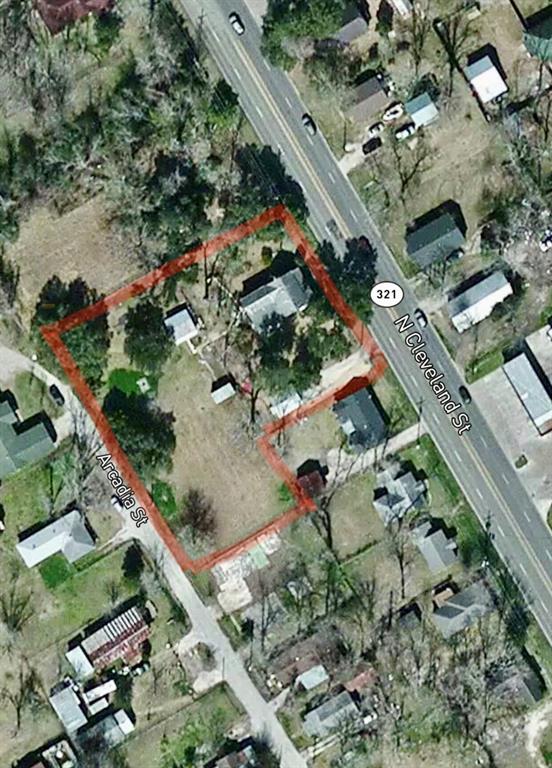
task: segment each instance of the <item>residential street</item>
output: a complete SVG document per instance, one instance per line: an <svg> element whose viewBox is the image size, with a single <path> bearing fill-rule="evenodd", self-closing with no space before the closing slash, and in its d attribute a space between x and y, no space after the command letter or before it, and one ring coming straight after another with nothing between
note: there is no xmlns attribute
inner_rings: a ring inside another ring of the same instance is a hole
<svg viewBox="0 0 552 768"><path fill-rule="evenodd" d="M497 549L516 575L536 617L548 639L552 642L552 542L550 533L499 445L500 435L495 437L474 401L468 407L473 428L459 437L428 386L426 380L393 323L401 315L413 312L417 305L415 297L361 201L320 134L314 137L306 133L300 118L306 110L294 87L284 73L269 66L260 53L260 31L244 0L202 0L174 0L196 25L201 24L205 42L224 76L239 95L243 109L262 141L281 154L288 170L302 185L310 210L310 224L319 239L331 240L342 253L345 239L367 235L379 254L378 270L380 278L400 283L406 293L400 307L389 310L375 308L371 329L410 399L418 407L423 403L423 415L429 431L482 523L489 523ZM427 353L437 369L443 373L447 388L454 394L463 381L436 332L429 326L423 332ZM245 25L245 35L237 36L228 22L229 11L238 11ZM344 239L337 238L328 231L327 222L335 220Z"/></svg>

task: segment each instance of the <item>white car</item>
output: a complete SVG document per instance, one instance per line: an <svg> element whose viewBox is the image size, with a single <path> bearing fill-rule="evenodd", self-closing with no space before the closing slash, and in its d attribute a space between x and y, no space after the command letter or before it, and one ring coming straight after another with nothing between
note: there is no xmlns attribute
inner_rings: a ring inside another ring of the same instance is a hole
<svg viewBox="0 0 552 768"><path fill-rule="evenodd" d="M552 247L552 230L547 230L541 239L540 238L539 245L540 249L543 253L549 251Z"/></svg>
<svg viewBox="0 0 552 768"><path fill-rule="evenodd" d="M395 131L395 138L399 141L404 140L414 134L416 130L414 123L409 123L402 126Z"/></svg>
<svg viewBox="0 0 552 768"><path fill-rule="evenodd" d="M243 35L245 31L245 27L240 17L236 12L232 12L229 16L229 20L232 27L237 35Z"/></svg>
<svg viewBox="0 0 552 768"><path fill-rule="evenodd" d="M385 122L392 122L398 119L403 116L404 112L404 107L402 103L396 102L389 106L383 114L382 119Z"/></svg>

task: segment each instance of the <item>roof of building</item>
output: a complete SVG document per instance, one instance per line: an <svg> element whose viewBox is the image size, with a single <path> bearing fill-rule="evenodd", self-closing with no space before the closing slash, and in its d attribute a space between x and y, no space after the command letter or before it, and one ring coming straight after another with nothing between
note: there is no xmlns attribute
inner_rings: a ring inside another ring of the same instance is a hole
<svg viewBox="0 0 552 768"><path fill-rule="evenodd" d="M87 718L84 712L83 706L79 697L73 689L72 685L69 681L65 686L49 697L49 701L61 722L69 733L73 732L87 723Z"/></svg>
<svg viewBox="0 0 552 768"><path fill-rule="evenodd" d="M307 473L299 475L297 479L300 486L310 497L320 496L323 492L326 484L325 478L320 469L315 469Z"/></svg>
<svg viewBox="0 0 552 768"><path fill-rule="evenodd" d="M427 92L425 92L405 103L405 110L411 117L416 127L419 128L426 126L438 119L439 115L438 109Z"/></svg>
<svg viewBox="0 0 552 768"><path fill-rule="evenodd" d="M109 9L114 5L114 0L36 0L36 6L44 22L52 34L58 33L66 26L91 13L99 13Z"/></svg>
<svg viewBox="0 0 552 768"><path fill-rule="evenodd" d="M479 581L474 583L460 592L450 596L442 606L433 612L432 619L439 630L446 639L474 624L477 620L493 609L494 604L490 593L483 582Z"/></svg>
<svg viewBox="0 0 552 768"><path fill-rule="evenodd" d="M114 748L121 744L125 739L135 728L134 724L125 711L121 709L112 714L109 714L96 722L82 733L82 742L95 741L97 737L101 738L109 748Z"/></svg>
<svg viewBox="0 0 552 768"><path fill-rule="evenodd" d="M531 54L544 61L548 61L552 60L552 5L548 5L536 13L526 19L526 28L524 32L524 42L527 49Z"/></svg>
<svg viewBox="0 0 552 768"><path fill-rule="evenodd" d="M206 764L206 768L256 768L258 763L254 747L251 738L242 741L235 750L217 759L210 761Z"/></svg>
<svg viewBox="0 0 552 768"><path fill-rule="evenodd" d="M539 378L534 367L526 354L522 353L503 365L503 370L530 417L540 433L544 434L552 428L552 398Z"/></svg>
<svg viewBox="0 0 552 768"><path fill-rule="evenodd" d="M406 247L408 255L422 268L426 268L436 261L444 260L465 244L465 239L463 234L450 212L442 212L427 222L408 232L406 236Z"/></svg>
<svg viewBox="0 0 552 768"><path fill-rule="evenodd" d="M391 5L394 7L398 14L404 18L408 18L412 13L412 5L411 0L391 0Z"/></svg>
<svg viewBox="0 0 552 768"><path fill-rule="evenodd" d="M66 658L73 668L78 679L86 679L94 674L94 668L87 656L79 645L71 649L64 654Z"/></svg>
<svg viewBox="0 0 552 768"><path fill-rule="evenodd" d="M342 19L342 25L338 32L333 37L340 42L345 43L350 43L358 38L368 30L368 24L357 2L351 2L345 8Z"/></svg>
<svg viewBox="0 0 552 768"><path fill-rule="evenodd" d="M305 284L301 270L296 267L281 275L273 278L259 287L242 296L239 302L256 331L262 331L263 322L275 314L282 317L290 317L307 306L312 292Z"/></svg>
<svg viewBox="0 0 552 768"><path fill-rule="evenodd" d="M383 413L380 407L376 402L374 394L370 388L366 387L336 403L333 407L334 412L339 420L343 432L347 435L350 445L356 450L361 451L378 445L384 437L386 432L386 425Z"/></svg>
<svg viewBox="0 0 552 768"><path fill-rule="evenodd" d="M448 538L442 528L436 528L431 522L427 521L419 525L413 529L412 534L415 543L427 563L429 568L432 573L436 573L454 564L458 559L457 544L453 538Z"/></svg>
<svg viewBox="0 0 552 768"><path fill-rule="evenodd" d="M45 414L36 414L24 421L20 421L16 411L17 405L15 399L9 392L2 392L0 396L0 480L28 464L44 457L53 450L57 437L52 422Z"/></svg>
<svg viewBox="0 0 552 768"><path fill-rule="evenodd" d="M15 547L28 567L33 567L49 557L57 553L62 553L71 564L90 552L95 548L95 543L88 530L82 515L78 510L74 509L46 525L20 541Z"/></svg>
<svg viewBox="0 0 552 768"><path fill-rule="evenodd" d="M508 87L489 55L485 55L472 63L465 68L465 73L467 77L482 103L487 103L497 98L508 91Z"/></svg>
<svg viewBox="0 0 552 768"><path fill-rule="evenodd" d="M425 503L426 487L425 481L416 479L412 472L402 472L393 468L388 468L377 475L376 482L377 486L373 503L374 507L386 525L395 520L402 518L409 510L421 507Z"/></svg>
<svg viewBox="0 0 552 768"><path fill-rule="evenodd" d="M236 393L236 387L232 378L228 375L224 375L212 383L211 390L211 394L212 398L217 405L233 397Z"/></svg>
<svg viewBox="0 0 552 768"><path fill-rule="evenodd" d="M373 76L356 86L354 93L353 103L347 112L348 117L354 121L361 123L368 121L380 113L387 106L389 99L384 86L383 76Z"/></svg>
<svg viewBox="0 0 552 768"><path fill-rule="evenodd" d="M502 271L496 271L489 275L448 301L448 312L455 329L462 332L490 315L495 306L513 293L512 286Z"/></svg>
<svg viewBox="0 0 552 768"><path fill-rule="evenodd" d="M306 714L303 720L303 724L306 732L313 737L324 737L345 723L351 720L360 718L360 712L350 693L345 690L340 693L330 698L320 705Z"/></svg>
<svg viewBox="0 0 552 768"><path fill-rule="evenodd" d="M108 621L102 626L89 635L81 642L81 646L88 657L92 662L126 642L146 627L147 623L143 613L138 606L132 606Z"/></svg>
<svg viewBox="0 0 552 768"><path fill-rule="evenodd" d="M542 682L539 677L532 668L524 664L520 668L514 664L500 671L493 679L493 693L500 698L503 698L509 702L513 699L520 703L531 706L541 700L544 694L544 687Z"/></svg>
<svg viewBox="0 0 552 768"><path fill-rule="evenodd" d="M168 313L164 321L165 326L173 332L175 344L179 345L197 336L198 330L195 320L188 306L184 305L172 310Z"/></svg>
<svg viewBox="0 0 552 768"><path fill-rule="evenodd" d="M313 689L329 680L329 676L325 668L322 664L318 664L298 675L295 681L296 685L301 687L308 691Z"/></svg>

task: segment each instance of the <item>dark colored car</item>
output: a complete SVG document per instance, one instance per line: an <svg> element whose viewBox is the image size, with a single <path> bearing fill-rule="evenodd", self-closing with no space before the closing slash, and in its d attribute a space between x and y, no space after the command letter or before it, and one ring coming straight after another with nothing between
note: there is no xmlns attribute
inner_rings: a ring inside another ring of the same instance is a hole
<svg viewBox="0 0 552 768"><path fill-rule="evenodd" d="M427 318L425 314L421 309L417 308L414 312L414 317L418 324L421 328L425 328L427 326L428 322Z"/></svg>
<svg viewBox="0 0 552 768"><path fill-rule="evenodd" d="M368 155L374 152L382 146L382 139L376 136L371 138L362 145L362 150L364 155Z"/></svg>
<svg viewBox="0 0 552 768"><path fill-rule="evenodd" d="M308 133L312 136L316 135L317 131L316 125L313 119L309 114L305 113L302 117L302 123Z"/></svg>
<svg viewBox="0 0 552 768"><path fill-rule="evenodd" d="M65 404L65 399L59 388L54 383L49 387L48 391L51 398L55 404L61 407Z"/></svg>
<svg viewBox="0 0 552 768"><path fill-rule="evenodd" d="M468 389L463 385L462 384L459 388L459 393L462 400L465 404L470 404L472 399Z"/></svg>

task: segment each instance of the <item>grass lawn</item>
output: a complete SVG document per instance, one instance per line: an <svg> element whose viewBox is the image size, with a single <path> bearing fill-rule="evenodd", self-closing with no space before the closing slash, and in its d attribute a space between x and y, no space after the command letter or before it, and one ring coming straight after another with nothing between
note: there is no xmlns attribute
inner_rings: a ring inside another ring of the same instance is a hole
<svg viewBox="0 0 552 768"><path fill-rule="evenodd" d="M373 475L368 473L351 478L335 492L330 507L333 528L334 542L337 551L342 558L347 558L381 539L384 534L384 525L372 506L375 479Z"/></svg>
<svg viewBox="0 0 552 768"><path fill-rule="evenodd" d="M13 393L16 398L19 410L23 419L33 415L38 412L44 411L52 420L61 415L62 411L50 398L46 384L28 372L21 372L16 377L13 389Z"/></svg>
<svg viewBox="0 0 552 768"><path fill-rule="evenodd" d="M175 498L173 489L169 483L158 480L152 484L151 493L152 499L167 522L177 524L179 514L181 510Z"/></svg>
<svg viewBox="0 0 552 768"><path fill-rule="evenodd" d="M500 347L492 349L471 360L465 367L466 382L471 383L485 376L500 367L503 363L502 344Z"/></svg>
<svg viewBox="0 0 552 768"><path fill-rule="evenodd" d="M147 376L142 372L123 368L119 368L110 372L108 380L108 388L116 388L128 395L135 394L141 394L143 393L137 383L142 379L146 379L149 385L148 394L153 394L156 390L156 382L151 376Z"/></svg>
<svg viewBox="0 0 552 768"><path fill-rule="evenodd" d="M49 558L39 565L38 569L46 587L52 590L71 577L76 573L75 567L67 561L63 555L57 554Z"/></svg>
<svg viewBox="0 0 552 768"><path fill-rule="evenodd" d="M413 425L417 422L417 413L392 370L388 367L383 376L374 384L374 390L390 420L391 435L394 435Z"/></svg>

